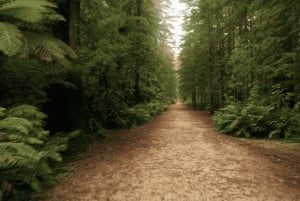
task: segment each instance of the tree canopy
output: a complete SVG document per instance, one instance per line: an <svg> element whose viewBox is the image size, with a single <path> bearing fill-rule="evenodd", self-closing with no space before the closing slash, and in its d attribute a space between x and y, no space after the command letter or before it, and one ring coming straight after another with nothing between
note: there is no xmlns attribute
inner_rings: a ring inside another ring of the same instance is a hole
<svg viewBox="0 0 300 201"><path fill-rule="evenodd" d="M172 56L165 42L168 27L161 27L160 22L161 3L156 1L134 0L109 0L9 0L0 2L0 146L0 200L29 200L32 191L37 192L41 191L56 181L58 176L57 167L62 160L61 153L72 148L72 142L74 147L80 147L81 142L89 138L92 134L101 136L103 128L126 128L147 122L166 109L167 105L176 100L176 79ZM85 130L84 134L78 130Z"/></svg>
<svg viewBox="0 0 300 201"><path fill-rule="evenodd" d="M180 71L180 88L182 97L186 100L190 100L195 108L206 108L213 112L222 109L216 114L215 121L217 129L225 133L241 136L266 136L271 138L275 136L295 136L299 131L299 39L299 5L293 1L272 0L267 2L258 0L244 1L240 2L234 1L220 1L202 0L200 1L186 1L190 4L191 15L187 17L187 33L181 55L182 67Z"/></svg>

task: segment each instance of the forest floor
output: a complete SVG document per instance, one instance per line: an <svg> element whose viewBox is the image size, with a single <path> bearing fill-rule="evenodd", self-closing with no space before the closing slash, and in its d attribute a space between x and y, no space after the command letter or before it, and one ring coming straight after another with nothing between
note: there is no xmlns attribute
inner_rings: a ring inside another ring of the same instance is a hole
<svg viewBox="0 0 300 201"><path fill-rule="evenodd" d="M294 144L261 140L246 140L218 134L212 128L211 116L206 112L193 110L180 104L176 104L169 107L168 111L164 113L151 122L143 126L126 130L110 132L106 140L93 144L81 159L72 163L74 171L55 187L42 195L44 201L239 201L300 201L300 149L299 144Z"/></svg>

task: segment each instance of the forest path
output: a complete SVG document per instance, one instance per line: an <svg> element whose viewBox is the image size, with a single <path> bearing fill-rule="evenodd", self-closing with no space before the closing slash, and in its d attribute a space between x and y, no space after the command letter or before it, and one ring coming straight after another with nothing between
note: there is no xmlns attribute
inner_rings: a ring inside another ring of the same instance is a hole
<svg viewBox="0 0 300 201"><path fill-rule="evenodd" d="M218 134L213 131L211 117L207 112L195 111L180 104L169 106L169 110L151 122L143 126L132 129L112 132L104 142L98 142L90 148L84 159L73 163L76 171L68 176L64 181L53 189L44 194L44 200L49 201L175 201L236 201L240 200L251 201L300 201L300 169L299 158L289 154L281 152L265 145L260 146L258 141L244 140Z"/></svg>

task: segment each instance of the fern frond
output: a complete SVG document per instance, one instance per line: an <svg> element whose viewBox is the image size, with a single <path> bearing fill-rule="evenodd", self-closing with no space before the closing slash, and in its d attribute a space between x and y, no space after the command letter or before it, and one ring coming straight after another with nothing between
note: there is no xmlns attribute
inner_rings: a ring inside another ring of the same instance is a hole
<svg viewBox="0 0 300 201"><path fill-rule="evenodd" d="M15 0L7 1L2 1L7 3L1 5L0 10L0 11L9 9L20 8L30 8L33 10L43 10L46 8L55 8L57 7L55 4L50 2L46 0Z"/></svg>
<svg viewBox="0 0 300 201"><path fill-rule="evenodd" d="M39 175L45 176L43 175L52 174L54 172L51 168L46 160L41 160L37 168L37 172L39 173Z"/></svg>
<svg viewBox="0 0 300 201"><path fill-rule="evenodd" d="M7 113L7 117L15 117L24 118L30 120L42 120L46 118L47 116L47 115L39 111L37 107L30 105L21 105L19 106L18 106L8 110Z"/></svg>
<svg viewBox="0 0 300 201"><path fill-rule="evenodd" d="M23 45L23 42L24 38L20 30L15 26L14 25L2 22L0 22L0 51L1 51L7 55L10 56L16 55L20 50Z"/></svg>
<svg viewBox="0 0 300 201"><path fill-rule="evenodd" d="M42 150L47 151L53 151L58 152L65 151L67 148L68 142L68 138L66 137L51 137L45 144L44 149Z"/></svg>
<svg viewBox="0 0 300 201"><path fill-rule="evenodd" d="M41 192L43 189L41 181L39 180L35 177L28 177L30 178L29 183L31 188L37 192Z"/></svg>
<svg viewBox="0 0 300 201"><path fill-rule="evenodd" d="M23 142L30 145L41 145L45 142L35 137L21 136L23 135L13 134L9 134L5 136L7 137L7 139L11 141L19 142Z"/></svg>
<svg viewBox="0 0 300 201"><path fill-rule="evenodd" d="M51 132L47 131L46 131L42 129L39 131L37 131L35 132L35 136L39 138L39 139L43 139L49 137L49 133Z"/></svg>
<svg viewBox="0 0 300 201"><path fill-rule="evenodd" d="M56 38L52 38L52 40L54 40L61 49L64 50L64 55L74 60L78 58L77 54L75 53L73 49L68 46L67 44L60 40Z"/></svg>
<svg viewBox="0 0 300 201"><path fill-rule="evenodd" d="M0 107L0 119L4 117L5 116L6 108Z"/></svg>
<svg viewBox="0 0 300 201"><path fill-rule="evenodd" d="M67 136L67 137L69 140L77 138L81 135L82 135L83 131L81 130L77 130L70 132Z"/></svg>
<svg viewBox="0 0 300 201"><path fill-rule="evenodd" d="M73 60L77 59L77 56L75 52L68 46L60 40L46 34L40 34L29 32L24 32L24 34L28 40L29 41L30 49L40 56L41 59L46 61L50 61L54 60L66 67L70 67L71 65L71 61L69 60Z"/></svg>
<svg viewBox="0 0 300 201"><path fill-rule="evenodd" d="M58 14L53 11L53 8L57 8L55 4L45 0L13 0L15 1L10 1L0 6L0 15L8 16L19 20L31 23L36 23L41 21L45 19L45 18L50 19L55 21L60 20L65 20L62 16Z"/></svg>
<svg viewBox="0 0 300 201"><path fill-rule="evenodd" d="M42 158L47 159L51 159L57 162L62 162L63 159L62 158L61 154L57 152L55 151L57 150L53 150L49 151L42 151L41 154ZM54 146L54 148L59 147L59 145L55 145L57 146ZM60 149L59 151L61 151Z"/></svg>
<svg viewBox="0 0 300 201"><path fill-rule="evenodd" d="M37 164L41 158L40 154L32 147L23 143L9 142L1 142L0 145L0 169L5 169L13 167L21 167L34 168Z"/></svg>
<svg viewBox="0 0 300 201"><path fill-rule="evenodd" d="M6 139L19 142L24 142L31 145L39 145L43 144L46 139L49 135L49 131L45 131L43 128L43 119L47 117L44 113L40 112L36 107L28 105L21 105L8 110L6 114L6 118L0 120L0 131L1 131L7 134Z"/></svg>
<svg viewBox="0 0 300 201"><path fill-rule="evenodd" d="M29 135L31 129L32 131L33 127L33 126L31 122L23 118L13 117L7 117L7 118L0 120L0 131L8 133L15 133L19 135Z"/></svg>
<svg viewBox="0 0 300 201"><path fill-rule="evenodd" d="M60 152L66 149L70 139L79 135L78 132L73 132L68 135L70 136L50 137L49 132L44 130L42 126L42 121L46 116L35 107L28 105L22 105L8 110L0 107L0 111L2 115L2 120L0 117L0 176L2 180L0 182L0 189L7 194L8 191L1 186L2 181L8 181L11 187L10 187L9 191L14 192L12 200L21 200L15 195L20 195L21 190L20 187L30 188L32 191L39 192L44 189L44 187L52 184L56 181L55 172L53 168L54 164L63 160Z"/></svg>
<svg viewBox="0 0 300 201"><path fill-rule="evenodd" d="M1 6L6 3L7 3L7 0L0 0L0 6Z"/></svg>
<svg viewBox="0 0 300 201"><path fill-rule="evenodd" d="M66 80L68 73L69 69L63 67L57 63L53 63L49 65L45 65L45 63L36 58L30 59L25 59L11 58L5 63L1 69L1 74L2 78L1 82L8 86L7 91L15 92L9 94L7 105L14 105L20 102L20 97L23 102L30 103L30 102L35 105L39 105L40 103L44 103L47 99L47 95L45 92L45 88L47 88L51 85L56 83L60 84L66 88L76 89L76 86L72 83Z"/></svg>
<svg viewBox="0 0 300 201"><path fill-rule="evenodd" d="M53 22L62 21L66 21L66 20L62 15L58 14L57 13L55 10L51 9L50 8L44 16L45 20L48 20Z"/></svg>

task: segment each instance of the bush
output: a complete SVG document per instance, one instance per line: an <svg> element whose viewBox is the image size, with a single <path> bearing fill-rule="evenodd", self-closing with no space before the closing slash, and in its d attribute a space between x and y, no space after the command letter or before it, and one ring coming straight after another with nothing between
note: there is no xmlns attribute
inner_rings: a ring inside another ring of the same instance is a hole
<svg viewBox="0 0 300 201"><path fill-rule="evenodd" d="M288 108L283 108L275 114L275 118L269 122L271 123L272 130L269 134L269 139L276 138L287 138L285 139L299 137L300 135L300 116L299 112L292 110Z"/></svg>
<svg viewBox="0 0 300 201"><path fill-rule="evenodd" d="M135 105L134 107L129 108L127 113L128 115L128 122L129 122L131 126L140 125L145 123L149 121L154 117L161 113L167 109L167 105L158 101L154 101L152 102Z"/></svg>
<svg viewBox="0 0 300 201"><path fill-rule="evenodd" d="M78 136L79 132L73 132L66 136L50 136L48 131L43 130L43 121L46 117L46 115L39 111L36 107L28 105L22 105L8 110L4 108L0 108L0 176L1 180L0 193L0 199L9 200L28 200L30 196L31 192L40 192L46 187L55 183L57 174L54 168L56 164L62 161L62 157L60 152L66 150L69 139Z"/></svg>
<svg viewBox="0 0 300 201"><path fill-rule="evenodd" d="M280 109L282 110L277 109L277 110L270 106L259 106L252 104L243 105L237 104L231 104L220 110L215 114L214 119L214 124L217 131L226 134L233 135L239 137L251 137L270 138L268 139L277 138L291 138L296 137L300 135L300 116L299 112L293 110L288 108Z"/></svg>
<svg viewBox="0 0 300 201"><path fill-rule="evenodd" d="M214 117L214 124L218 132L226 134L233 135L239 137L264 137L268 136L269 131L270 127L270 121L271 113L273 109L271 106L259 106L251 104L245 105L236 104L232 104L227 106L216 113Z"/></svg>

